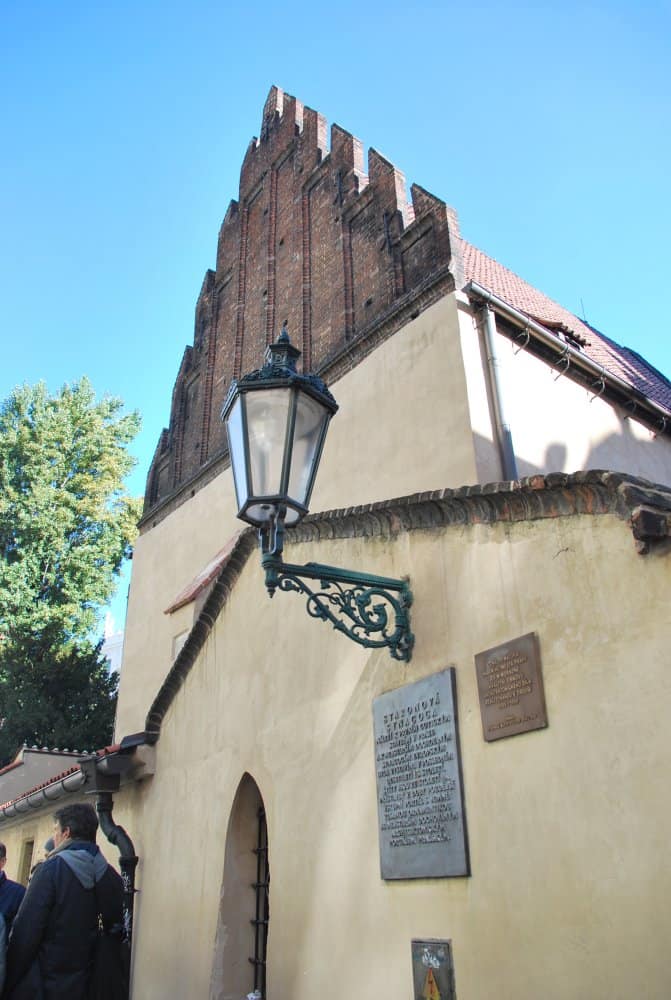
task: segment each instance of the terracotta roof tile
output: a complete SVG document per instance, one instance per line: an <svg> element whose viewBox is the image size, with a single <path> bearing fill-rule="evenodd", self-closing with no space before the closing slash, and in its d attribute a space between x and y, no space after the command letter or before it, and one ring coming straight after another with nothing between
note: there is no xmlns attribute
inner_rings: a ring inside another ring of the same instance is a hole
<svg viewBox="0 0 671 1000"><path fill-rule="evenodd" d="M619 345L580 319L495 260L462 239L462 251L466 281L475 281L517 309L550 329L563 328L586 343L581 348L585 355L653 401L671 412L671 382L633 350Z"/></svg>
<svg viewBox="0 0 671 1000"><path fill-rule="evenodd" d="M16 769L18 767L23 766L23 760L19 759L12 762L4 767L0 769L0 776L5 774L12 770Z"/></svg>
<svg viewBox="0 0 671 1000"><path fill-rule="evenodd" d="M80 765L78 764L46 779L40 783L23 792L4 803L0 804L1 809L12 803L28 797L38 791L62 780L70 775L75 773L80 770Z"/></svg>
<svg viewBox="0 0 671 1000"><path fill-rule="evenodd" d="M165 610L164 614L170 614L192 601L215 580L221 570L231 556L240 535L245 529L241 529L232 536L227 543L175 598Z"/></svg>
<svg viewBox="0 0 671 1000"><path fill-rule="evenodd" d="M49 777L40 783L22 792L18 795L4 803L0 803L0 809L30 796L36 792L62 780L67 777L81 770L79 762L71 767L55 775ZM99 750L95 751L95 757L100 758L105 757L116 752L120 749L120 744L110 745ZM87 755L83 752L74 752L80 758Z"/></svg>

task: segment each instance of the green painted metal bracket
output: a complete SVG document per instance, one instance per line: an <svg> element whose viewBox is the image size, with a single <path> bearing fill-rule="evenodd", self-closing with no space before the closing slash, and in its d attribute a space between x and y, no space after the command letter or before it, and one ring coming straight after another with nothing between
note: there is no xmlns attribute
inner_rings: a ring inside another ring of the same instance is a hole
<svg viewBox="0 0 671 1000"><path fill-rule="evenodd" d="M307 599L307 611L311 617L330 622L335 629L366 648L388 648L393 659L410 662L415 637L410 629L410 608L413 599L408 581L356 572L311 562L303 565L283 563L280 551L264 551L262 546L262 565L265 571L267 592L272 597L276 590L291 591L304 594ZM315 586L305 581L316 581Z"/></svg>

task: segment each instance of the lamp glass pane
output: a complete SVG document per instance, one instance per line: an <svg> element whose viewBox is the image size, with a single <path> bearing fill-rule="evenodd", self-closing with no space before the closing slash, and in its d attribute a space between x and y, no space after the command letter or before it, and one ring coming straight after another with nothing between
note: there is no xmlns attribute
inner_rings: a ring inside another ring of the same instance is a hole
<svg viewBox="0 0 671 1000"><path fill-rule="evenodd" d="M275 495L280 492L287 423L291 396L289 388L257 390L245 394L246 410L251 476L251 491L254 496L266 496Z"/></svg>
<svg viewBox="0 0 671 1000"><path fill-rule="evenodd" d="M313 462L315 461L324 426L329 418L329 411L314 398L300 391L298 398L294 431L294 440L288 490L289 497L301 504L305 504L313 473Z"/></svg>
<svg viewBox="0 0 671 1000"><path fill-rule="evenodd" d="M233 469L238 508L242 508L247 496L246 468L241 405L241 400L239 396L233 406L226 421L226 426L231 462Z"/></svg>

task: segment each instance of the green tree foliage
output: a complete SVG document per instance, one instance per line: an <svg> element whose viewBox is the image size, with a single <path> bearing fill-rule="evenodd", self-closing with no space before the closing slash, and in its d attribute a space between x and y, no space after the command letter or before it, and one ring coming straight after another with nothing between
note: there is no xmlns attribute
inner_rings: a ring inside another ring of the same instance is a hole
<svg viewBox="0 0 671 1000"><path fill-rule="evenodd" d="M89 750L98 749L110 742L116 701L117 678L109 672L107 661L101 658L99 646L92 647L84 643L52 657L47 665L43 660L23 658L15 660L5 667L0 697L4 719L0 728L0 758L5 763L13 758L17 750L24 744L51 748Z"/></svg>
<svg viewBox="0 0 671 1000"><path fill-rule="evenodd" d="M135 463L127 450L140 425L137 413L122 415L122 402L114 397L97 401L89 380L83 379L50 396L44 384L19 387L0 406L0 721L0 762L12 757L22 743L83 748L102 746L110 737L117 687L91 638L101 609L111 598L122 561L129 553L140 511L140 501L129 497L122 482Z"/></svg>

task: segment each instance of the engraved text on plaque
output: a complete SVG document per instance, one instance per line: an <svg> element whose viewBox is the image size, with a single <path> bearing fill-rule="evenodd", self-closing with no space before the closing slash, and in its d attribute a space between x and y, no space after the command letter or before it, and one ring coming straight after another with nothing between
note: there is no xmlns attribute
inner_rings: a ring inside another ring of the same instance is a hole
<svg viewBox="0 0 671 1000"><path fill-rule="evenodd" d="M448 669L380 696L373 703L381 867L382 878L389 879L458 876L470 874L457 729L454 667Z"/></svg>
<svg viewBox="0 0 671 1000"><path fill-rule="evenodd" d="M533 632L508 642L475 655L475 661L484 739L490 741L548 726L537 636Z"/></svg>

